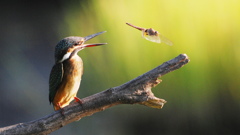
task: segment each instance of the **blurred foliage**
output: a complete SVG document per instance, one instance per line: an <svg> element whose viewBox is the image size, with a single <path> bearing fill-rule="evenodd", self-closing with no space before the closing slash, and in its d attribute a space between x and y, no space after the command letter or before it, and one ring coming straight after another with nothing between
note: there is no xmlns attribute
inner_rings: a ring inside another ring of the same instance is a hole
<svg viewBox="0 0 240 135"><path fill-rule="evenodd" d="M200 124L207 125L202 119L212 117L218 110L217 105L226 106L228 101L224 100L232 100L239 105L240 93L239 89L240 61L237 55L240 50L240 41L239 37L240 33L240 20L238 16L240 11L239 2L234 0L226 2L214 1L179 1L175 0L167 1L161 1L157 0L149 1L117 1L101 0L93 1L87 9L78 15L78 20L71 10L66 16L66 22L71 26L70 31L80 35L84 33L90 34L98 31L107 30L106 34L100 37L99 41L108 43L108 45L97 49L85 50L79 53L85 60L85 74L88 74L83 82L98 82L96 88L106 88L118 85L131 79L182 53L186 53L190 57L191 61L188 65L179 70L162 77L163 81L154 91L156 95L162 95L170 102L165 106L172 107L179 107L185 114L196 116ZM156 44L143 39L140 32L126 25L126 22L142 27L149 28L154 28L174 42L174 46L168 46L164 44ZM94 78L96 74L105 78ZM84 87L84 83L82 89L89 89ZM172 110L167 113L173 113ZM79 25L79 29L75 27ZM213 121L211 125L217 121Z"/></svg>
<svg viewBox="0 0 240 135"><path fill-rule="evenodd" d="M78 54L84 58L88 72L92 71L92 74L102 74L110 82L107 85L115 85L133 78L170 59L181 53L186 53L191 59L191 63L179 71L170 74L164 77L164 83L180 82L170 86L173 89L184 89L186 96L190 92L196 101L202 100L200 95L204 94L210 98L217 96L220 90L228 91L237 102L240 98L239 85L235 76L239 74L239 70L240 62L237 53L240 51L239 40L240 29L238 15L240 10L238 1L231 0L227 3L214 1L170 1L127 1L114 1L102 0L100 1L92 1L88 8L82 5L71 5L71 8L66 8L65 20L68 25L71 34L86 36L84 35L105 30L108 32L101 36L97 42L108 42L107 46L82 51ZM174 42L174 46L168 46L164 44L158 44L150 42L141 38L141 32L133 29L125 24L127 22L141 27L150 28L154 28ZM99 81L107 87L105 79L96 79ZM78 13L78 7L83 8L84 11ZM177 91L167 91L171 94ZM116 81L110 81L116 77ZM187 97L182 100L188 100Z"/></svg>
<svg viewBox="0 0 240 135"><path fill-rule="evenodd" d="M96 38L89 41L87 43L107 42L109 45L93 48L87 48L79 53L84 62L84 75L78 95L82 98L108 88L120 85L154 68L162 63L171 59L182 53L186 53L190 58L190 63L178 70L168 74L162 77L163 82L156 87L153 91L157 97L165 98L168 101L162 110L153 109L135 105L134 106L124 105L112 108L69 125L55 132L56 134L64 132L74 134L75 132L85 134L113 134L115 135L126 134L161 134L229 134L240 133L238 128L239 124L240 86L239 82L240 70L240 58L238 54L240 51L240 20L239 16L240 10L240 1L234 0L225 1L209 0L194 1L188 0L183 1L173 0L153 0L149 1L145 0L123 0L119 1L113 0L94 0L90 1L61 1L60 21L56 18L53 24L56 23L57 37L50 41L48 45L53 48L57 42L64 37L73 35L76 36L86 36L98 32L106 30L108 32ZM126 25L126 22L131 23L137 26L147 28L152 28L158 31L173 42L174 46L169 46L163 43L159 44L148 41L141 37L141 32ZM49 70L44 72L45 81L41 84L47 86L48 75L51 69L48 64ZM42 95L47 96L48 91L41 91ZM43 97L36 97L45 99L47 107L47 98ZM49 53L53 54L53 49ZM49 106L48 110L53 109ZM33 118L40 117L35 115ZM29 91L25 92L30 95ZM53 63L53 55L51 59ZM25 63L30 62L25 60ZM47 114L46 112L41 115Z"/></svg>

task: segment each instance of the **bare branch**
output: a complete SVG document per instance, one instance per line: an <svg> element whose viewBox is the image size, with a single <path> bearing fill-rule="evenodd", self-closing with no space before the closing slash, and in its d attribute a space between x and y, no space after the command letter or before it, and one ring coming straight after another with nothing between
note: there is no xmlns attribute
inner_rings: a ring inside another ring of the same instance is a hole
<svg viewBox="0 0 240 135"><path fill-rule="evenodd" d="M168 61L146 73L120 86L114 87L82 99L83 103L81 106L79 103L72 103L68 106L64 108L64 112L65 116L61 115L60 111L55 112L42 118L32 121L24 123L20 123L6 127L0 128L0 134L7 134L5 135L12 134L10 135L16 134L20 135L27 134L48 134L70 123L80 119L84 117L89 116L97 112L102 111L110 107L120 104L141 104L149 107L156 108L162 108L166 101L162 99L155 97L151 90L151 88L156 86L162 81L158 78L170 72L180 68L186 64L190 61L186 54L181 54L173 59Z"/></svg>

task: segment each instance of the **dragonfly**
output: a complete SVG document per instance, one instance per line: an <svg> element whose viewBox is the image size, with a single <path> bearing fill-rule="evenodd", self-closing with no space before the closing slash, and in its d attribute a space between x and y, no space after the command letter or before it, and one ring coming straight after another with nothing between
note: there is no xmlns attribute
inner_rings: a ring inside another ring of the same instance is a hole
<svg viewBox="0 0 240 135"><path fill-rule="evenodd" d="M162 43L162 42L166 44L171 46L172 45L174 44L168 39L161 34L157 31L151 28L148 29L135 26L129 23L125 23L128 25L141 31L142 31L142 37L150 41L158 43Z"/></svg>

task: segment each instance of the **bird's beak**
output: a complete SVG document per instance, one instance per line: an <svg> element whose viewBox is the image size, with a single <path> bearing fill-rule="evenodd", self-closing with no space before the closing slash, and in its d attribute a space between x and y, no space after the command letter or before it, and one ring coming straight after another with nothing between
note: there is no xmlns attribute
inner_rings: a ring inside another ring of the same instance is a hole
<svg viewBox="0 0 240 135"><path fill-rule="evenodd" d="M84 37L85 42L97 36L106 32L107 31L101 31L103 32L99 32L88 36Z"/></svg>
<svg viewBox="0 0 240 135"><path fill-rule="evenodd" d="M91 47L103 45L104 45L108 43L94 43L96 44L92 43L94 44L85 44L80 47L85 47L83 48L87 47Z"/></svg>
<svg viewBox="0 0 240 135"><path fill-rule="evenodd" d="M98 33L97 33L84 37L85 42L101 34L106 32L107 31L103 31ZM106 43L95 43L91 44L84 44L80 47L85 47L83 48L87 47L91 47L103 45L108 44Z"/></svg>

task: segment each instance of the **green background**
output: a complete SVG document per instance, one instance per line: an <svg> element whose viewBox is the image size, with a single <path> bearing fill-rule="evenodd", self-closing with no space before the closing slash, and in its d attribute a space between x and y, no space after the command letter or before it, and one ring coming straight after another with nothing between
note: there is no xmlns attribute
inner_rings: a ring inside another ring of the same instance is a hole
<svg viewBox="0 0 240 135"><path fill-rule="evenodd" d="M108 42L108 45L94 48L87 48L78 53L84 61L84 73L78 97L83 98L106 89L120 85L136 77L177 56L182 53L186 53L190 58L190 63L183 67L162 77L163 82L153 89L154 95L168 101L162 109L155 109L137 105L120 105L95 114L68 125L51 134L87 134L104 135L183 134L235 134L240 133L240 77L240 16L240 1L236 0L221 1L213 0L203 0L199 1L187 0L183 1L175 0L90 0L86 1L17 1L10 1L2 4L1 10L0 57L0 127L37 119L53 112L53 108L48 103L48 79L51 68L54 63L54 46L63 38L69 36L85 36L102 31L108 31L86 43ZM174 45L159 44L148 41L141 37L141 32L126 25L126 22L145 28L153 28L172 41Z"/></svg>

